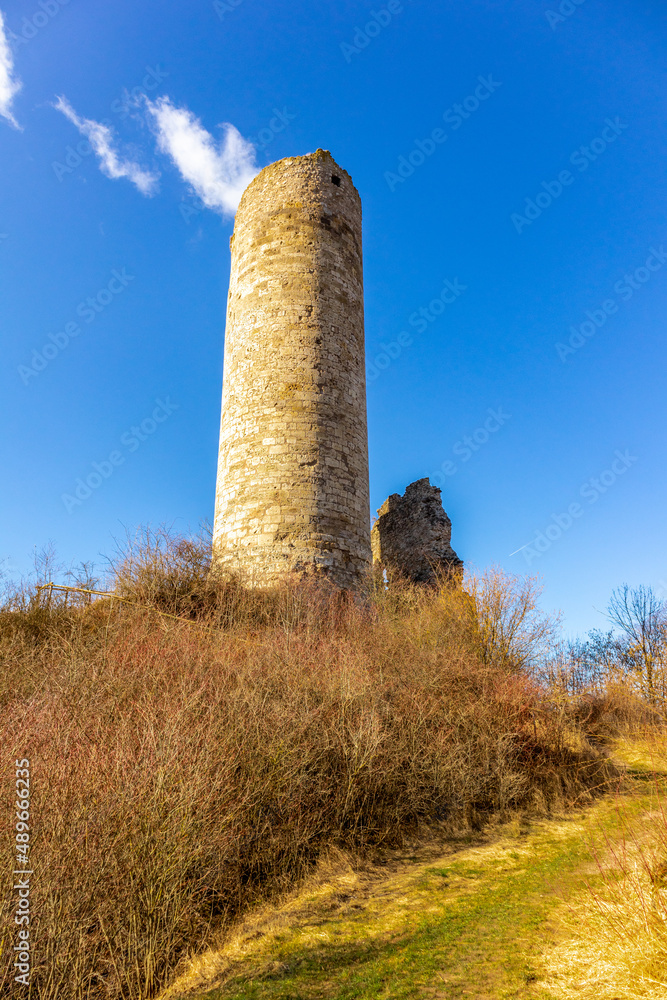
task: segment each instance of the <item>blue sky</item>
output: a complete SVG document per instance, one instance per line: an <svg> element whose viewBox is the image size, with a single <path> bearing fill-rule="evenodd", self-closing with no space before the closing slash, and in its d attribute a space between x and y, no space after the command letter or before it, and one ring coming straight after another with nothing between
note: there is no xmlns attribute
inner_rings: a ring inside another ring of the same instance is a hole
<svg viewBox="0 0 667 1000"><path fill-rule="evenodd" d="M438 483L453 524L453 545L466 563L543 576L545 608L562 609L570 634L598 625L612 588L626 581L665 588L667 573L665 386L667 290L665 0L474 0L455 2L221 2L1 0L6 46L0 46L0 278L3 346L0 387L3 409L0 557L13 574L28 570L34 550L51 539L64 562L102 558L127 528L167 522L182 531L213 515L229 249L235 199L253 171L279 158L326 148L352 176L363 202L372 508L423 475ZM76 484L96 472L99 485L74 504Z"/></svg>

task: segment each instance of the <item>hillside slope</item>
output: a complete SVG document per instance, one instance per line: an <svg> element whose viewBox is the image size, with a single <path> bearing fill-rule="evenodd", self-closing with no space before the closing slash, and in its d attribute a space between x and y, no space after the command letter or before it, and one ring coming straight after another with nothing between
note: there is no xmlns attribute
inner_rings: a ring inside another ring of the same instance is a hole
<svg viewBox="0 0 667 1000"><path fill-rule="evenodd" d="M619 951L618 969L602 964L597 938L600 928L591 891L603 890L630 830L648 829L656 815L656 798L650 783L637 779L623 793L605 798L582 811L549 818L522 820L488 829L485 834L386 854L379 864L355 870L340 857L326 880L290 897L281 907L256 912L243 922L221 948L202 955L160 1000L186 996L200 1000L348 998L471 997L482 999L575 997L586 984L600 1000L614 1000L625 996L666 997L667 987L635 983L636 993L623 990L628 974Z"/></svg>

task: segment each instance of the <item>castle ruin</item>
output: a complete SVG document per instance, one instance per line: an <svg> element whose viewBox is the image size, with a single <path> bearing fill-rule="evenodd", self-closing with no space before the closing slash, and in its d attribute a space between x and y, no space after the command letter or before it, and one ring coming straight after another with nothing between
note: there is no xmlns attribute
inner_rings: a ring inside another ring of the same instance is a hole
<svg viewBox="0 0 667 1000"><path fill-rule="evenodd" d="M361 201L348 173L338 166L327 150L284 159L265 167L246 188L237 210L231 242L231 270L225 337L223 394L213 539L212 571L236 571L249 586L269 586L288 574L322 573L341 587L356 588L370 576L371 557L376 567L421 582L433 582L442 572L455 573L463 565L450 545L451 523L440 503L440 491L423 478L407 487L404 497L394 494L379 509L371 544L365 373Z"/></svg>
<svg viewBox="0 0 667 1000"><path fill-rule="evenodd" d="M392 494L377 511L378 517L371 531L373 562L376 569L386 571L389 576L395 573L418 583L434 583L440 578L459 578L463 564L451 546L451 521L442 506L440 489L430 485L428 477L409 484L404 495Z"/></svg>

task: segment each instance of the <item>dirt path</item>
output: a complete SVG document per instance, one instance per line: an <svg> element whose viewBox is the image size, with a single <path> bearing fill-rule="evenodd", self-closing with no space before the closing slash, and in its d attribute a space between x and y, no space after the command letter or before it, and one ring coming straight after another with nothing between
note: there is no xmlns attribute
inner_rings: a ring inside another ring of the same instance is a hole
<svg viewBox="0 0 667 1000"><path fill-rule="evenodd" d="M205 1000L314 1000L320 998L367 1000L415 997L551 1000L559 996L547 961L565 932L558 915L586 891L586 880L594 880L597 871L590 845L620 836L618 818L619 800L609 797L579 812L548 819L519 821L492 829L472 843L456 842L421 847L412 854L388 854L385 865L362 873L341 865L323 884L294 896L281 907L252 915L225 946L200 958L163 998L190 997ZM646 788L622 795L624 815L638 819L655 804Z"/></svg>

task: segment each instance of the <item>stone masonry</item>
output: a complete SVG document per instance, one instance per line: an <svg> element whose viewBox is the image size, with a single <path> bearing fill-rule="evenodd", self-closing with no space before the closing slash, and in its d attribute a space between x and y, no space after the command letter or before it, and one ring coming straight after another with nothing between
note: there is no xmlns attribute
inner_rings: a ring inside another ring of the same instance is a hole
<svg viewBox="0 0 667 1000"><path fill-rule="evenodd" d="M365 374L361 218L361 200L347 172L340 168L326 150L284 159L265 167L244 191L235 219L225 341L222 411L213 542L213 569L239 570L249 586L265 586L289 572L322 572L340 586L355 587L369 573L371 560Z"/></svg>
<svg viewBox="0 0 667 1000"><path fill-rule="evenodd" d="M374 566L377 570L386 570L388 574L395 572L416 582L434 582L441 571L448 575L459 575L463 564L451 546L451 522L442 506L440 489L430 485L428 477L409 484L403 496L392 494L378 510L378 518L373 527L371 535Z"/></svg>

